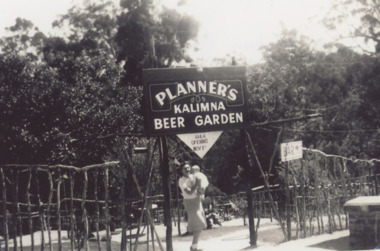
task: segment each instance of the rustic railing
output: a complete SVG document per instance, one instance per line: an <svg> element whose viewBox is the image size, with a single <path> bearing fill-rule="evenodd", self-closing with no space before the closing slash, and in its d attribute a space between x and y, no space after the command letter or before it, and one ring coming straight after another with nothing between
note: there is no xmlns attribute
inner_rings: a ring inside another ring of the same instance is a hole
<svg viewBox="0 0 380 251"><path fill-rule="evenodd" d="M0 244L0 250L23 250L27 245L32 250L36 249L45 250L73 250L78 249L91 250L89 241L91 232L95 234L97 250L115 250L111 245L111 229L112 223L110 209L115 208L122 213L121 221L122 233L125 234L127 229L132 223L127 221L125 214L125 208L127 204L131 205L133 201L122 196L120 200L113 202L110 197L110 190L109 171L113 168L121 169L118 161L86 166L82 168L64 165L0 165L1 211L0 223L1 222L0 236L4 236L4 240ZM120 244L120 250L126 250L126 239L124 235ZM101 231L100 226L106 231L105 235L100 236ZM122 187L126 187L125 179L121 178ZM63 231L67 231L67 239L63 235ZM100 242L105 238L105 245ZM92 182L89 187L89 178ZM30 239L24 236L29 235Z"/></svg>

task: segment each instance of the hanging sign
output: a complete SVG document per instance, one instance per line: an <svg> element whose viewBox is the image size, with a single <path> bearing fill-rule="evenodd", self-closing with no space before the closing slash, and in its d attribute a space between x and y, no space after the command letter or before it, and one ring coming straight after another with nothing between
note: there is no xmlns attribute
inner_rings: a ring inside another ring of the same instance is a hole
<svg viewBox="0 0 380 251"><path fill-rule="evenodd" d="M183 134L178 134L177 136L194 152L202 159L204 156L218 139L222 133L222 131L215 131L211 132L203 132L199 133Z"/></svg>
<svg viewBox="0 0 380 251"><path fill-rule="evenodd" d="M289 161L291 160L303 158L303 152L302 145L302 141L293 141L295 142L281 143L280 148L281 146L281 161Z"/></svg>
<svg viewBox="0 0 380 251"><path fill-rule="evenodd" d="M217 67L211 68L149 69L143 71L145 107L145 127L149 136L158 136L172 134L197 133L199 132L220 131L227 129L243 128L249 124L247 105L245 79L246 67Z"/></svg>

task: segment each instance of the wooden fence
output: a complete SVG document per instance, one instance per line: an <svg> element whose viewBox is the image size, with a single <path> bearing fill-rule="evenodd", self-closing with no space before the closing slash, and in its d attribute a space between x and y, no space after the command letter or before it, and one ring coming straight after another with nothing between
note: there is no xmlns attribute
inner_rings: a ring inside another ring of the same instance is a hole
<svg viewBox="0 0 380 251"><path fill-rule="evenodd" d="M119 162L111 162L103 164L88 166L82 168L60 165L0 165L0 179L1 197L0 220L1 225L0 234L4 238L0 243L0 250L81 250L115 250L111 243L111 234L117 228L121 228L122 238L120 250L128 250L127 231L141 224L141 207L145 204L141 198L126 198L122 192L116 201L111 198L115 188L110 182L110 172L123 173ZM253 189L254 212L256 218L275 218L280 221L286 221L289 216L297 228L287 230L293 233L293 238L304 237L348 228L348 221L342 205L348 200L361 195L378 195L378 176L371 165L359 168L334 160L327 161L323 156L316 160L306 156L299 166L295 165L291 166L291 177L282 184L271 185L270 193L274 201L274 206L270 202L265 186ZM162 221L162 195L146 198L146 205L152 211L151 220ZM173 225L179 224L184 212L181 202L172 200ZM215 199L217 205L221 206L230 202L236 203L245 199L245 192L236 195ZM289 190L290 212L287 211L286 203L287 195L284 190L287 186ZM151 230L151 242L159 237L153 226ZM121 179L121 186L126 188L125 179ZM274 210L280 212L279 219L275 217ZM156 210L152 209L151 204L159 205ZM226 213L236 213L236 207ZM129 249L132 250L132 239L129 243ZM240 216L245 214L240 209ZM30 234L30 238L24 237Z"/></svg>
<svg viewBox="0 0 380 251"><path fill-rule="evenodd" d="M0 167L1 209L0 223L1 222L0 236L5 236L0 245L0 249L11 250L32 250L36 249L45 250L74 250L83 248L86 250L90 250L89 238L95 239L96 250L115 250L111 246L111 232L117 227L122 227L124 236L127 230L138 223L137 214L132 218L134 207L136 208L135 212L139 212L137 204L142 200L137 201L120 196L120 200L114 202L110 195L113 189L109 179L109 170L121 168L118 162L111 162L103 164L88 166L81 168L70 166L56 165L52 166L40 165L31 166L27 165L8 165ZM119 250L125 250L127 245L124 237ZM30 239L25 238L25 235L30 235ZM90 236L94 232L97 236ZM121 179L122 184L126 179ZM150 196L150 200L155 199ZM106 243L101 245L101 241Z"/></svg>

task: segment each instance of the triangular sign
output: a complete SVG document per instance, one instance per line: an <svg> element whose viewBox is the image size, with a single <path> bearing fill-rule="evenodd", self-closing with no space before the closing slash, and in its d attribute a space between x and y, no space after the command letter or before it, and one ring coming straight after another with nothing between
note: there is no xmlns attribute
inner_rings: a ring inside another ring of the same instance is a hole
<svg viewBox="0 0 380 251"><path fill-rule="evenodd" d="M204 156L209 150L217 140L219 138L223 131L214 131L212 132L191 133L187 134L179 134L177 135L179 139L180 139L192 150L201 158L205 157Z"/></svg>

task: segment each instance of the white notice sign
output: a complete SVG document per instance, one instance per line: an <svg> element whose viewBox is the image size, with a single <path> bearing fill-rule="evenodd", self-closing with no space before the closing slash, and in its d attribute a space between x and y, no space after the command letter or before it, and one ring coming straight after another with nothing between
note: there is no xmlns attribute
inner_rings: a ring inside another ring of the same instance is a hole
<svg viewBox="0 0 380 251"><path fill-rule="evenodd" d="M294 141L296 142L281 143L281 161L286 161L303 158L302 141Z"/></svg>
<svg viewBox="0 0 380 251"><path fill-rule="evenodd" d="M194 133L186 134L178 134L177 136L192 150L201 158L203 158L219 137L223 131L215 131L211 132Z"/></svg>

